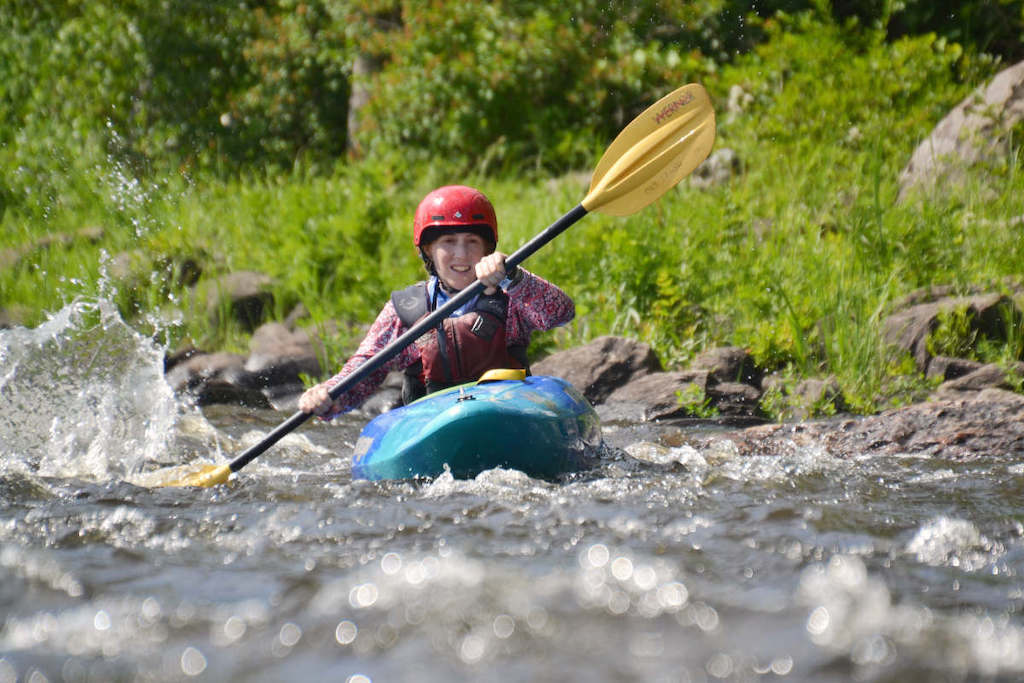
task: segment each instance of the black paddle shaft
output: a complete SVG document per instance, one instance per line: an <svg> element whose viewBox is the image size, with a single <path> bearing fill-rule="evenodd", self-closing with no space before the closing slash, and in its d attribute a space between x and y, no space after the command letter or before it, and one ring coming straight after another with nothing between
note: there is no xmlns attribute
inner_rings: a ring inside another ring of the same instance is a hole
<svg viewBox="0 0 1024 683"><path fill-rule="evenodd" d="M329 390L328 395L334 400L383 365L457 309L483 291L485 285L478 280L462 290L428 316L421 320ZM581 203L559 219L520 248L505 260L506 271L512 270L588 213ZM230 470L235 473L311 417L311 413L298 411L277 427L258 443L250 447L230 463Z"/></svg>

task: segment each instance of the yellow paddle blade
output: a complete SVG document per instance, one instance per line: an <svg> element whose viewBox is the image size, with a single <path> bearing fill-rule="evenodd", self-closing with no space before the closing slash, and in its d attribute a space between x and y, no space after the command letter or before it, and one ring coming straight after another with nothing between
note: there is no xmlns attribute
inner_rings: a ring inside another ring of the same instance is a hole
<svg viewBox="0 0 1024 683"><path fill-rule="evenodd" d="M665 96L638 116L619 134L608 148L595 169L588 194L581 203L585 209L615 216L625 216L636 212L655 201L695 169L709 154L715 140L715 116L707 91L700 84L688 84Z"/></svg>
<svg viewBox="0 0 1024 683"><path fill-rule="evenodd" d="M194 468L177 467L159 472L150 473L137 478L136 483L143 486L152 487L210 487L226 483L231 473L230 465L224 464L222 465L205 465L198 469Z"/></svg>

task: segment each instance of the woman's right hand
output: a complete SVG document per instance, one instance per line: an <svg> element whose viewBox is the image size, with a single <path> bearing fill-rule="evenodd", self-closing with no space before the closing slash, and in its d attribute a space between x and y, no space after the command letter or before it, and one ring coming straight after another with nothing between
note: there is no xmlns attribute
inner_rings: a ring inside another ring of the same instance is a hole
<svg viewBox="0 0 1024 683"><path fill-rule="evenodd" d="M328 393L328 388L325 382L314 386L303 393L298 402L298 406L301 411L321 416L328 412L333 402Z"/></svg>

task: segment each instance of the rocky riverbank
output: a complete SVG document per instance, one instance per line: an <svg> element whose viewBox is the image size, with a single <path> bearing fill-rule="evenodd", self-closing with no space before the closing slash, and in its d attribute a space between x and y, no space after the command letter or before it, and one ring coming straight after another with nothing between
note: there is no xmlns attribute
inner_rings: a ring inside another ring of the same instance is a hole
<svg viewBox="0 0 1024 683"><path fill-rule="evenodd" d="M706 351L685 368L666 371L649 346L622 337L602 337L577 348L558 352L535 363L533 372L563 377L580 389L595 406L639 422L700 420L728 427L762 424L749 434L766 435L814 434L842 450L853 432L869 434L857 448L900 447L917 442L969 449L977 433L1010 440L1001 447L1019 447L1019 434L1005 428L1008 422L1020 421L1024 363L984 364L972 359L979 344L989 341L1013 347L1024 329L1024 286L1018 280L965 293L941 286L918 290L893 305L882 325L883 342L913 361L929 388L911 397L912 405L855 421L807 420L842 414L848 409L838 380L829 376L793 380L756 366L751 355L741 348L717 348ZM211 353L189 348L167 357L167 378L176 391L189 394L198 404L227 403L292 410L304 376L319 377L336 369L322 367L323 345L301 323L302 309L282 321L256 327L248 354ZM1024 118L1024 64L1010 66L952 110L917 149L901 175L900 201L914 201L919 189L935 189L959 181L957 173L981 160L1007 156L1010 128ZM231 315L243 326L255 327L273 302L267 277L258 273L233 273L208 288L207 311L209 316ZM369 415L399 404L398 378L392 378L362 408ZM719 150L694 177L700 183L739 164L729 150ZM771 405L771 417L787 426L771 425L766 405Z"/></svg>
<svg viewBox="0 0 1024 683"><path fill-rule="evenodd" d="M637 423L705 424L736 431L733 436L740 449L781 450L812 440L840 454L880 450L893 453L943 453L971 459L993 449L1024 453L1024 397L1020 394L1024 365L1021 361L1009 367L935 354L935 339L953 319L963 339L975 343L988 339L1003 341L1022 326L1021 289L1007 285L1010 294L980 291L968 296L952 296L946 288L931 288L913 293L897 305L883 324L884 336L895 352L911 355L919 371L931 380L932 390L914 404L866 417L847 416L840 384L832 377L809 378L793 383L756 365L748 351L734 347L713 348L695 358L685 370L666 370L648 345L622 337L604 336L579 347L557 352L533 364L533 373L560 376L575 385L606 416ZM174 389L201 405L230 403L291 411L303 387L302 376L318 377L335 369L321 367L322 343L302 325L298 314L283 322L266 323L254 331L248 355L190 349L168 356L165 376ZM369 415L392 409L400 403L400 377L395 373L361 409ZM763 409L769 399L782 406L782 421L773 422Z"/></svg>

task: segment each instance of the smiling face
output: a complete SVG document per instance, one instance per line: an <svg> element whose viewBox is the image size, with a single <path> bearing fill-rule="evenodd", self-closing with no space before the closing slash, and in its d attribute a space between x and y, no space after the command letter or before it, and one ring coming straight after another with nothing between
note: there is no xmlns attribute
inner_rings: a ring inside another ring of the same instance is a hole
<svg viewBox="0 0 1024 683"><path fill-rule="evenodd" d="M490 246L481 236L470 232L445 232L425 247L425 252L433 263L437 274L451 290L459 291L476 281L475 267L478 262L491 251Z"/></svg>

